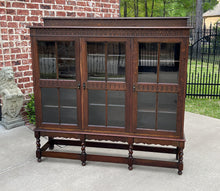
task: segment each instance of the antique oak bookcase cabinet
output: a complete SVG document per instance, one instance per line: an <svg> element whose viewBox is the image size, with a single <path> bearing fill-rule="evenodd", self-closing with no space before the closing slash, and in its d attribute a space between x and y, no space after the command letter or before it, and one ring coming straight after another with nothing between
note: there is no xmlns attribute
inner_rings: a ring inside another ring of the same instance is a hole
<svg viewBox="0 0 220 191"><path fill-rule="evenodd" d="M31 34L36 115L36 126L35 133L37 149L36 156L40 163L42 157L52 157L74 159L80 159L83 166L88 161L98 161L128 164L129 171L136 165L141 165L165 167L178 169L178 174L182 174L183 166L183 152L185 140L184 135L184 111L189 31L190 27L187 26L187 18L117 18L112 19L68 18L44 18L44 26L38 26L30 27ZM173 159L154 160L135 156L135 151L144 151L147 158L149 152L154 152L174 154ZM86 154L90 147L113 149L118 149L118 154L113 156L93 154ZM80 146L78 153L57 150L53 145ZM41 147L40 140L41 136L48 136L48 142ZM127 149L127 156L118 156L123 149Z"/></svg>

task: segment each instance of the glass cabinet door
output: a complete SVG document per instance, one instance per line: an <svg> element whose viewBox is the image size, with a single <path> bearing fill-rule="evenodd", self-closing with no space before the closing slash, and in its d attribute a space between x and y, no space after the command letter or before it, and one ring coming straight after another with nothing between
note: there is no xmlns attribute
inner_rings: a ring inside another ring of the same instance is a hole
<svg viewBox="0 0 220 191"><path fill-rule="evenodd" d="M87 81L88 103L88 128L92 127L99 126L106 129L111 128L125 129L126 122L125 124L126 97L126 93L127 89L126 84L126 70L127 70L125 62L126 62L126 42L92 42L88 41L90 42L86 42L87 51Z"/></svg>
<svg viewBox="0 0 220 191"><path fill-rule="evenodd" d="M40 77L41 105L42 105L41 110L42 115L41 119L42 123L60 124L73 125L78 126L78 117L79 109L77 106L77 100L80 99L80 93L78 88L78 84L80 83L79 69L79 65L76 61L76 43L73 41L38 41L38 54Z"/></svg>
<svg viewBox="0 0 220 191"><path fill-rule="evenodd" d="M147 43L139 42L136 46L138 49L138 63L136 80L135 85L135 96L136 110L134 120L135 131L144 131L148 130L153 131L167 131L176 132L177 130L176 126L177 116L178 85L178 77L180 58L180 43L159 43L151 42Z"/></svg>

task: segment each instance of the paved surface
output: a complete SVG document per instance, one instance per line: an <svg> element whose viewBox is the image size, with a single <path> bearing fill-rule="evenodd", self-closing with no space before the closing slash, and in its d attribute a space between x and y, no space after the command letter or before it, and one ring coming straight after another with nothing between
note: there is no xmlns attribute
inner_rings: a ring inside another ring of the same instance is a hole
<svg viewBox="0 0 220 191"><path fill-rule="evenodd" d="M170 191L174 190L183 191L220 191L220 120L191 113L186 113L185 123L186 147L184 151L184 170L182 176L177 175L177 170L164 168L139 166L135 166L133 171L127 170L127 165L120 164L93 162L88 162L86 167L81 166L80 161L75 160L44 158L41 163L36 163L35 152L35 141L33 131L26 127L20 127L10 130L6 130L0 126L0 191L10 191L14 190L19 191L53 191L57 190L61 191L76 191L80 190L87 191L149 191ZM134 153L134 155L139 155L151 158L152 153ZM161 158L164 156L158 153L156 158ZM41 143L45 142L45 138L41 138ZM168 158L174 158L174 155L169 155ZM79 150L80 148L72 148L72 150ZM93 149L94 153L99 150ZM127 151L123 154L127 155Z"/></svg>

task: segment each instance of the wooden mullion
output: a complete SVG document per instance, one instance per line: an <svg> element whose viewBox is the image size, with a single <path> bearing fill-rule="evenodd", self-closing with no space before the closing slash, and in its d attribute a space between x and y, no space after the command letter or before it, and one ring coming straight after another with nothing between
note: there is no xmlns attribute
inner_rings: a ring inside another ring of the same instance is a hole
<svg viewBox="0 0 220 191"><path fill-rule="evenodd" d="M157 46L158 50L158 54L157 67L157 85L159 82L159 78L160 64L160 52L161 48L159 47L161 47L161 43L158 43L158 48ZM158 126L158 100L159 102L158 97L158 92L156 92L156 109L155 113L156 111L155 125L155 129L157 132Z"/></svg>
<svg viewBox="0 0 220 191"><path fill-rule="evenodd" d="M58 51L57 42L55 42L55 51L56 65L56 78L59 79L59 75L58 62Z"/></svg>
<svg viewBox="0 0 220 191"><path fill-rule="evenodd" d="M105 110L105 125L107 128L108 124L107 125L108 118L108 98L107 83L107 76L108 78L107 71L107 63L108 49L108 44L106 41L105 46L105 105L106 103Z"/></svg>
<svg viewBox="0 0 220 191"><path fill-rule="evenodd" d="M61 111L60 98L60 88L57 88L58 98L58 112L59 120L59 124L61 124Z"/></svg>

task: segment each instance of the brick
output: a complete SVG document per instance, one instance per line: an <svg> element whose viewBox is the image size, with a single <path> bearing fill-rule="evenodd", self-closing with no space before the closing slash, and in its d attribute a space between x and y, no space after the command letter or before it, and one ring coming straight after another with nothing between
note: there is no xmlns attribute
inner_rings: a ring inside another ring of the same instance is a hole
<svg viewBox="0 0 220 191"><path fill-rule="evenodd" d="M94 13L87 13L87 17L94 17L95 16Z"/></svg>
<svg viewBox="0 0 220 191"><path fill-rule="evenodd" d="M39 9L39 4L35 4L31 3L29 4L27 4L27 8L30 9Z"/></svg>
<svg viewBox="0 0 220 191"><path fill-rule="evenodd" d="M67 5L71 5L75 6L76 5L76 1L69 1L68 0Z"/></svg>
<svg viewBox="0 0 220 191"><path fill-rule="evenodd" d="M4 1L0 1L0 7L5 7L5 2Z"/></svg>
<svg viewBox="0 0 220 191"><path fill-rule="evenodd" d="M12 16L8 16L7 14L7 21L12 21Z"/></svg>
<svg viewBox="0 0 220 191"><path fill-rule="evenodd" d="M8 47L9 45L9 43L8 42L4 42L3 45L3 47Z"/></svg>
<svg viewBox="0 0 220 191"><path fill-rule="evenodd" d="M14 61L11 63L15 66L21 65L21 61Z"/></svg>
<svg viewBox="0 0 220 191"><path fill-rule="evenodd" d="M12 48L11 51L11 53L20 53L21 51L21 49L19 48Z"/></svg>
<svg viewBox="0 0 220 191"><path fill-rule="evenodd" d="M51 9L51 5L46 5L42 4L41 6L40 4L40 8L43 9Z"/></svg>
<svg viewBox="0 0 220 191"><path fill-rule="evenodd" d="M0 8L0 14L5 14L5 9L4 8Z"/></svg>
<svg viewBox="0 0 220 191"><path fill-rule="evenodd" d="M53 4L52 9L59 10L63 10L65 8L61 5L54 5Z"/></svg>
<svg viewBox="0 0 220 191"><path fill-rule="evenodd" d="M36 16L29 16L31 17L27 17L27 21L38 21L38 17Z"/></svg>
<svg viewBox="0 0 220 191"><path fill-rule="evenodd" d="M104 9L104 8L100 11L107 13L108 13L109 9Z"/></svg>
<svg viewBox="0 0 220 191"><path fill-rule="evenodd" d="M8 32L10 34L14 34L14 29L9 29Z"/></svg>
<svg viewBox="0 0 220 191"><path fill-rule="evenodd" d="M84 10L84 11L91 12L92 10L93 9L89 7L85 7Z"/></svg>
<svg viewBox="0 0 220 191"><path fill-rule="evenodd" d="M20 89L24 88L24 85L22 84L18 84L18 86Z"/></svg>
<svg viewBox="0 0 220 191"><path fill-rule="evenodd" d="M3 54L9 54L9 49L3 49Z"/></svg>
<svg viewBox="0 0 220 191"><path fill-rule="evenodd" d="M10 41L17 40L19 40L19 35L10 35L9 38Z"/></svg>
<svg viewBox="0 0 220 191"><path fill-rule="evenodd" d="M55 4L55 0L44 0L44 4L45 3Z"/></svg>
<svg viewBox="0 0 220 191"><path fill-rule="evenodd" d="M55 16L55 12L53 11L44 11L44 15L47 16Z"/></svg>
<svg viewBox="0 0 220 191"><path fill-rule="evenodd" d="M111 17L111 14L104 14L104 17L107 18Z"/></svg>
<svg viewBox="0 0 220 191"><path fill-rule="evenodd" d="M117 0L110 0L110 3L117 3Z"/></svg>
<svg viewBox="0 0 220 191"><path fill-rule="evenodd" d="M43 11L39 10L31 10L31 15L41 15L42 16L43 15Z"/></svg>
<svg viewBox="0 0 220 191"><path fill-rule="evenodd" d="M24 76L32 76L33 74L33 72L31 71L25 71L24 74Z"/></svg>
<svg viewBox="0 0 220 191"><path fill-rule="evenodd" d="M13 19L15 21L25 21L25 16L14 16Z"/></svg>
<svg viewBox="0 0 220 191"><path fill-rule="evenodd" d="M38 3L43 3L43 0L31 0L31 3L35 2Z"/></svg>
<svg viewBox="0 0 220 191"><path fill-rule="evenodd" d="M28 77L24 77L26 78L21 78L17 81L20 83L25 82L30 82L30 78Z"/></svg>
<svg viewBox="0 0 220 191"><path fill-rule="evenodd" d="M18 23L16 22L9 22L8 25L9 28L18 28Z"/></svg>
<svg viewBox="0 0 220 191"><path fill-rule="evenodd" d="M7 9L6 12L7 13L5 14L16 15L16 10L14 9Z"/></svg>
<svg viewBox="0 0 220 191"><path fill-rule="evenodd" d="M73 6L64 6L64 10L73 11Z"/></svg>
<svg viewBox="0 0 220 191"><path fill-rule="evenodd" d="M17 15L29 15L29 10L17 10Z"/></svg>
<svg viewBox="0 0 220 191"><path fill-rule="evenodd" d="M82 1L81 2L77 2L77 6L86 6L86 2Z"/></svg>
<svg viewBox="0 0 220 191"><path fill-rule="evenodd" d="M1 20L0 25L2 27L7 27L7 22L2 22Z"/></svg>
<svg viewBox="0 0 220 191"><path fill-rule="evenodd" d="M64 12L56 12L56 16L65 16L67 14Z"/></svg>
<svg viewBox="0 0 220 191"><path fill-rule="evenodd" d="M85 13L79 12L77 12L77 16L80 17L85 17Z"/></svg>
<svg viewBox="0 0 220 191"><path fill-rule="evenodd" d="M10 55L4 55L4 60L9 60L10 59Z"/></svg>
<svg viewBox="0 0 220 191"><path fill-rule="evenodd" d="M32 82L24 84L25 88L32 87L33 87L33 83Z"/></svg>
<svg viewBox="0 0 220 191"><path fill-rule="evenodd" d="M8 35L2 35L2 40L9 40L9 39Z"/></svg>
<svg viewBox="0 0 220 191"><path fill-rule="evenodd" d="M56 0L56 3L59 4L65 5L65 0Z"/></svg>
<svg viewBox="0 0 220 191"><path fill-rule="evenodd" d="M7 34L8 32L8 30L6 29L1 29L1 34Z"/></svg>
<svg viewBox="0 0 220 191"><path fill-rule="evenodd" d="M12 7L17 8L15 7L20 8L25 8L25 3L15 2L13 4L12 2Z"/></svg>
<svg viewBox="0 0 220 191"><path fill-rule="evenodd" d="M21 77L22 77L22 72L16 72L15 75L16 78Z"/></svg>
<svg viewBox="0 0 220 191"><path fill-rule="evenodd" d="M76 13L74 12L67 12L67 16L75 17L76 15Z"/></svg>
<svg viewBox="0 0 220 191"><path fill-rule="evenodd" d="M25 66L18 66L18 70L20 71L24 71L29 70L29 66L27 65Z"/></svg>
<svg viewBox="0 0 220 191"><path fill-rule="evenodd" d="M104 4L104 8L111 8L111 4Z"/></svg>

